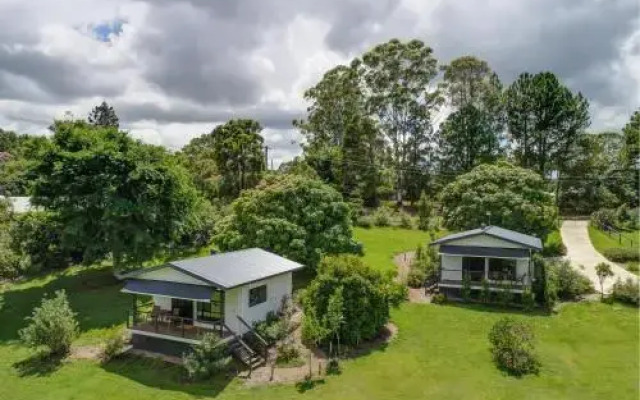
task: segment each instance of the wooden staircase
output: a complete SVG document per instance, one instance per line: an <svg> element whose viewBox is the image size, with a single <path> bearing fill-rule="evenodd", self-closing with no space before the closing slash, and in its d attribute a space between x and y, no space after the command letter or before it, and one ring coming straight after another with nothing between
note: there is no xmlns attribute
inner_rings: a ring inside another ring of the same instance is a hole
<svg viewBox="0 0 640 400"><path fill-rule="evenodd" d="M238 361L249 368L250 372L254 369L265 364L268 356L268 344L265 339L260 336L246 321L239 316L236 317L248 328L248 332L242 337L233 331L225 324L225 328L232 333L233 337L227 344L229 350L232 356Z"/></svg>

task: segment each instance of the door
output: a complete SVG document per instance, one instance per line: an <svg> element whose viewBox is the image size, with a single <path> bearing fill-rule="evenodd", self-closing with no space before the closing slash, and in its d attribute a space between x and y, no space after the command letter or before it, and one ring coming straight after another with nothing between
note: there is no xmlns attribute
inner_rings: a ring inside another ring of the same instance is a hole
<svg viewBox="0 0 640 400"><path fill-rule="evenodd" d="M172 298L171 305L172 315L177 317L188 318L192 322L194 314L193 309L193 301L191 300L180 299Z"/></svg>

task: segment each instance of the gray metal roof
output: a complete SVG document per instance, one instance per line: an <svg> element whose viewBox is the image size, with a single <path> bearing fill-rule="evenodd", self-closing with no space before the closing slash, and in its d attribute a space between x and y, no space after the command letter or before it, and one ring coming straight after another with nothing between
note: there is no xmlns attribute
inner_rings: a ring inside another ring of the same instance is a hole
<svg viewBox="0 0 640 400"><path fill-rule="evenodd" d="M519 258L528 258L530 255L528 249L512 248L499 248L491 247L469 246L446 245L444 244L440 246L439 251L441 254L465 256L488 257Z"/></svg>
<svg viewBox="0 0 640 400"><path fill-rule="evenodd" d="M175 298L190 299L209 302L212 297L214 289L208 286L195 285L182 283L152 280L132 279L127 279L122 292L127 293L131 293L166 296Z"/></svg>
<svg viewBox="0 0 640 400"><path fill-rule="evenodd" d="M242 250L217 254L209 256L169 262L171 266L189 275L203 280L220 288L227 289L304 268L303 265L259 248L253 248Z"/></svg>
<svg viewBox="0 0 640 400"><path fill-rule="evenodd" d="M518 244L537 250L542 250L542 243L539 238L503 228L495 226L486 226L486 227L455 233L444 237L432 242L433 245L446 243L458 239L484 234Z"/></svg>

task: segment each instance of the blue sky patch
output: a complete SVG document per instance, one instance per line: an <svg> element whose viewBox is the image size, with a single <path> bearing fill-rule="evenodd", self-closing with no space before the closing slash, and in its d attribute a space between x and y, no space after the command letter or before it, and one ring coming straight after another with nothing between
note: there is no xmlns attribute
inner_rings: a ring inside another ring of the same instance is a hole
<svg viewBox="0 0 640 400"><path fill-rule="evenodd" d="M106 22L95 25L92 27L92 31L95 38L103 42L109 42L111 39L111 35L117 36L121 34L123 25L125 21L118 19Z"/></svg>

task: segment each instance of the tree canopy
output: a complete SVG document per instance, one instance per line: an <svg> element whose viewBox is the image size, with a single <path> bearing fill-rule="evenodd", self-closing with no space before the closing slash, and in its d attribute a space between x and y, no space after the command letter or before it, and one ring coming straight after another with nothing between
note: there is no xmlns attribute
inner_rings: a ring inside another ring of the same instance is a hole
<svg viewBox="0 0 640 400"><path fill-rule="evenodd" d="M232 204L232 212L218 226L219 231L214 240L223 251L254 247L266 249L314 268L324 254L353 253L360 251L360 246L353 240L349 205L342 200L342 196L334 189L322 182L297 175L269 176L254 189L245 191Z"/></svg>
<svg viewBox="0 0 640 400"><path fill-rule="evenodd" d="M515 156L520 165L535 170L545 177L552 168L562 171L569 147L574 143L577 138L589 125L588 102L580 93L574 94L558 80L552 72L544 72L533 75L524 72L506 91L506 104L508 131L515 146Z"/></svg>
<svg viewBox="0 0 640 400"><path fill-rule="evenodd" d="M94 107L88 116L88 122L93 125L98 126L119 128L119 120L113 107L109 105L105 100L99 105Z"/></svg>
<svg viewBox="0 0 640 400"><path fill-rule="evenodd" d="M303 335L311 336L316 341L332 340L337 337L340 342L349 345L356 345L363 341L374 338L388 321L391 307L396 306L406 297L405 287L393 282L390 276L370 268L358 257L351 255L342 255L331 257L324 257L318 268L318 274L304 292L302 299L305 316L303 322Z"/></svg>
<svg viewBox="0 0 640 400"><path fill-rule="evenodd" d="M482 225L494 225L528 234L532 234L544 238L554 228L557 221L557 211L552 194L547 191L545 182L540 175L530 170L514 166L505 162L500 162L493 165L482 165L465 174L459 176L442 190L441 199L443 210L443 223L449 230L464 230L476 228Z"/></svg>
<svg viewBox="0 0 640 400"><path fill-rule="evenodd" d="M58 121L54 124L52 147L45 153L41 163L32 169L37 178L35 182L33 203L57 214L57 219L62 226L62 245L67 248L82 248L85 263L101 259L111 253L115 266L129 261L136 262L146 259L179 237L196 201L196 192L184 170L175 164L164 149L136 141L114 127L93 126L81 121L64 122Z"/></svg>
<svg viewBox="0 0 640 400"><path fill-rule="evenodd" d="M628 122L623 129L624 140L623 155L623 161L625 166L629 168L635 167L638 165L640 153L640 110L636 110L633 114Z"/></svg>

